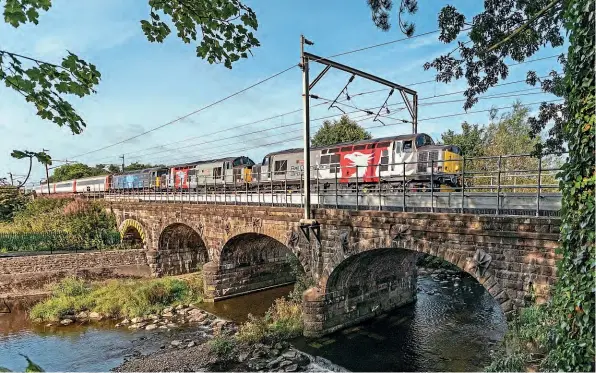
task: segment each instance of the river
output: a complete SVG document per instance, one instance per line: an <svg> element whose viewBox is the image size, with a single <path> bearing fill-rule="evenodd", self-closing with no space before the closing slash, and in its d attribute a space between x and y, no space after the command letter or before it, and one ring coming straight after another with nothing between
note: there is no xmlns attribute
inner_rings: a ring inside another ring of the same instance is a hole
<svg viewBox="0 0 596 373"><path fill-rule="evenodd" d="M312 355L322 356L351 371L478 371L488 364L491 349L502 339L506 329L505 319L498 305L479 283L466 275L459 281L459 275L419 275L417 302L361 324L318 339L298 338L292 342L298 348ZM26 355L47 371L106 371L120 364L127 355L151 352L159 348L162 342L160 333L117 329L106 323L55 327L31 324L27 319L24 307L12 307L10 314L0 314L0 366L17 371L23 371L28 363L20 354ZM206 305L205 310L237 322L246 321L247 314L262 315L275 299L288 293L293 287L287 286Z"/></svg>

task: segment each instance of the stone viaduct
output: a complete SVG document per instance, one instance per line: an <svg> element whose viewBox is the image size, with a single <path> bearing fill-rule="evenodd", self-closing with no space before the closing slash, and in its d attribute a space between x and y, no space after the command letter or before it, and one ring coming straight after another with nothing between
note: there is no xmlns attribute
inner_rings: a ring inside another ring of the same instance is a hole
<svg viewBox="0 0 596 373"><path fill-rule="evenodd" d="M560 219L505 216L485 216L460 214L314 209L313 216L319 224L319 229L302 229L300 222L302 210L298 208L175 204L107 201L107 208L115 214L122 234L125 238L142 240L153 275L180 274L203 269L207 298L216 300L293 282L298 267L313 279L314 286L304 292L305 336L319 336L356 323L414 300L416 295L416 266L417 252L440 257L474 276L498 302L506 314L523 305L530 297L543 302L548 296L550 287L555 281L555 249L558 244Z"/></svg>

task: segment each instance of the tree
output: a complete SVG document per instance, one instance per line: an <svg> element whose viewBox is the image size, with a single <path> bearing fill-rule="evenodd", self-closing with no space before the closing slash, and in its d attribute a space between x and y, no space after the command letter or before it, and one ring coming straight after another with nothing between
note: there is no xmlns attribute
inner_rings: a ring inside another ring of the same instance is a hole
<svg viewBox="0 0 596 373"><path fill-rule="evenodd" d="M326 120L312 138L312 147L331 145L344 142L348 142L371 139L371 134L368 132L354 121L349 119L348 115L343 115L339 121L335 120L331 121Z"/></svg>
<svg viewBox="0 0 596 373"><path fill-rule="evenodd" d="M596 131L595 99L596 93L594 73L595 51L596 6L593 0L485 0L483 11L469 20L452 5L445 6L439 13L438 22L440 31L439 40L448 43L455 41L461 33L466 33L470 41L459 41L453 50L424 65L425 69L435 68L437 81L446 83L464 77L468 84L464 108L470 108L477 102L478 96L508 76L507 57L521 63L545 46L563 46L562 30L566 30L569 41L568 55L559 58L565 75L553 70L544 78L531 71L527 72L527 82L532 85L540 84L542 89L563 98L564 103L542 103L538 117L528 119L532 126L531 136L537 137L549 123L553 124L546 141L537 143L536 152L561 150L566 146L569 150L568 160L560 174L562 195L561 259L557 263L558 280L555 285L549 312L550 317L548 329L553 344L545 361L550 369L570 371L593 371L595 367L595 321L594 272L596 261L594 248L596 215L594 202L596 181L596 172L594 159ZM376 22L382 30L388 29L388 15L394 0L368 0L374 17L382 17ZM400 0L400 20L403 12L416 13L416 0Z"/></svg>
<svg viewBox="0 0 596 373"><path fill-rule="evenodd" d="M458 146L461 150L464 157L478 157L484 155L484 146L485 128L481 127L477 124L472 125L464 121L461 125L461 133L456 133L452 130L448 130L441 135L442 142L445 144L454 145Z"/></svg>
<svg viewBox="0 0 596 373"><path fill-rule="evenodd" d="M24 181L20 183L17 187L18 188L22 187L27 181L31 173L33 158L36 158L38 162L46 166L48 166L52 164L51 156L44 151L40 152L14 150L11 154L12 158L20 159L29 158L29 168L26 176Z"/></svg>
<svg viewBox="0 0 596 373"><path fill-rule="evenodd" d="M251 30L256 30L258 26L256 15L252 9L238 0L148 0L150 11L150 18L139 23L149 42L163 42L171 32L170 25L175 25L178 37L185 43L200 41L196 48L196 54L210 63L222 63L228 68L241 58L247 58L252 48L259 46L259 42L254 36ZM52 121L60 126L67 125L74 135L82 132L86 124L67 100L66 95L75 95L82 97L95 93L95 88L102 76L95 66L69 52L59 65L5 50L0 50L0 80L4 81L6 86L16 91L35 106L38 116ZM0 4L4 1L4 21L16 28L29 22L38 24L41 12L50 10L51 0L0 0Z"/></svg>
<svg viewBox="0 0 596 373"><path fill-rule="evenodd" d="M135 162L132 163L124 167L124 170L126 171L130 171L141 170L156 167L166 167L163 165L156 165L146 164Z"/></svg>
<svg viewBox="0 0 596 373"><path fill-rule="evenodd" d="M108 165L107 169L110 174L117 173L121 172L121 170L119 166L114 164L109 164L111 165Z"/></svg>
<svg viewBox="0 0 596 373"><path fill-rule="evenodd" d="M71 164L65 164L60 166L55 169L52 176L50 176L50 182L56 182L68 180L77 179L107 174L108 173L104 168L91 167L85 164L79 163L75 163Z"/></svg>

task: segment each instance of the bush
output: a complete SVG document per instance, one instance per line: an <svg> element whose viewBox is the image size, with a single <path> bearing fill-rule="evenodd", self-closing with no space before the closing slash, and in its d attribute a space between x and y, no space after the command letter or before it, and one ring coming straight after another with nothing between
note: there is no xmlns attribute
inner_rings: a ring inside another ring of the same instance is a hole
<svg viewBox="0 0 596 373"><path fill-rule="evenodd" d="M487 367L487 371L524 371L529 367L538 368L541 370L552 370L554 367L552 360L547 353L551 350L553 343L553 318L548 312L546 305L535 305L522 309L508 324L508 330L505 336L503 344L500 349L493 355L491 364Z"/></svg>
<svg viewBox="0 0 596 373"><path fill-rule="evenodd" d="M226 357L232 354L236 347L236 342L234 338L230 336L218 335L220 336L216 336L207 343L211 352L215 354L219 357Z"/></svg>
<svg viewBox="0 0 596 373"><path fill-rule="evenodd" d="M63 280L54 286L51 297L33 307L31 311L31 318L45 320L55 320L67 314L75 314L82 311L94 311L110 317L132 317L143 316L160 312L164 307L185 303L202 302L203 291L197 287L203 280L196 279L201 275L194 275L183 279L173 278L133 280L112 280L105 283L89 285L80 280L69 278Z"/></svg>
<svg viewBox="0 0 596 373"><path fill-rule="evenodd" d="M250 343L278 341L293 338L302 334L303 328L303 314L301 301L297 302L289 299L280 298L275 301L264 317L259 318L249 315L249 320L241 325L238 332L238 339L243 342Z"/></svg>

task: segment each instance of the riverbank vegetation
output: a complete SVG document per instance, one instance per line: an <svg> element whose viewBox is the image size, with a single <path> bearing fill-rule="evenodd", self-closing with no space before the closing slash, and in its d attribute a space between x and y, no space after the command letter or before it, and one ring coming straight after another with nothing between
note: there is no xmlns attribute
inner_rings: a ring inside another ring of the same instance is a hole
<svg viewBox="0 0 596 373"><path fill-rule="evenodd" d="M100 249L108 247L117 247L120 243L119 233L116 228L116 222L115 217L107 212L100 201L91 201L69 198L41 198L33 200L29 200L12 214L10 218L0 222L0 251L34 251L55 250Z"/></svg>
<svg viewBox="0 0 596 373"><path fill-rule="evenodd" d="M37 304L31 309L30 316L33 320L44 321L57 321L69 315L75 315L81 312L95 312L105 317L111 318L136 317L159 313L166 307L181 304L197 303L203 301L203 282L201 273L178 278L112 280L100 283L89 283L73 277L64 279L55 285L49 298Z"/></svg>

